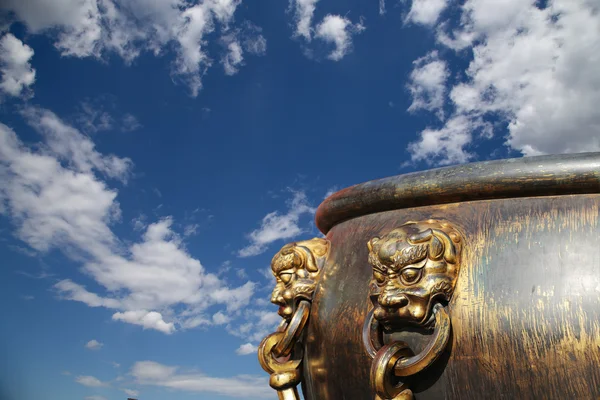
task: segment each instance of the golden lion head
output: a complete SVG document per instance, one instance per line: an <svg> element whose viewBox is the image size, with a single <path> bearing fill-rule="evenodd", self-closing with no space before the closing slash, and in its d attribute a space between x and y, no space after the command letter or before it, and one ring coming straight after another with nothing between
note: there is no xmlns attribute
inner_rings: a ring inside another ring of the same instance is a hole
<svg viewBox="0 0 600 400"><path fill-rule="evenodd" d="M375 307L374 316L388 330L393 326L408 324L426 326L430 322L434 303L440 301L449 301L454 289L459 270L461 249L461 238L459 233L448 224L433 220L422 222L410 222L390 232L381 238L375 237L368 242L369 254L368 260L373 270L373 276L370 285L370 297Z"/></svg>
<svg viewBox="0 0 600 400"><path fill-rule="evenodd" d="M276 280L276 285L272 293L271 302L279 306L278 314L288 321L292 318L298 303L302 299L312 301L312 296L329 248L329 242L321 238L314 238L310 240L291 243L284 246L272 259L271 268Z"/></svg>

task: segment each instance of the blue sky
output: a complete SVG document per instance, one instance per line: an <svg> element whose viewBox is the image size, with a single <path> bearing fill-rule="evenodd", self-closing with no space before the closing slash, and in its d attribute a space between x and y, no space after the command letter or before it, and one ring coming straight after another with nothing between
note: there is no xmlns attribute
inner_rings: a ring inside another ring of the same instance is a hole
<svg viewBox="0 0 600 400"><path fill-rule="evenodd" d="M320 235L313 223L315 209L328 193L367 180L450 164L539 154L600 151L600 18L595 1L380 0L365 1L295 0L288 1L184 0L5 0L0 7L0 243L3 321L0 337L0 397L8 399L125 399L128 395L144 399L238 399L240 390L249 399L274 398L267 377L256 362L255 345L279 323L276 308L268 302L273 281L269 274L270 257L286 242Z"/></svg>

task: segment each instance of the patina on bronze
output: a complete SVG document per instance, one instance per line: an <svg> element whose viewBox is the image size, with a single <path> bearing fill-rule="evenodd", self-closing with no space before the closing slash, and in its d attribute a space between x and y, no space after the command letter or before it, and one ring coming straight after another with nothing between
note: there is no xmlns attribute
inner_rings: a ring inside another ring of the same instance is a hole
<svg viewBox="0 0 600 400"><path fill-rule="evenodd" d="M310 312L290 359L296 359L304 395L307 400L434 399L600 399L600 152L574 155L546 156L486 162L437 169L367 182L335 193L318 207L316 221L328 244L310 300Z"/></svg>
<svg viewBox="0 0 600 400"><path fill-rule="evenodd" d="M373 237L367 244L369 251L368 259L373 269L369 295L374 306L372 317L366 320L363 337L367 352L373 355L373 346L377 349L371 369L371 384L377 395L377 399L412 399L412 392L405 381L393 379L397 377L409 377L417 374L433 364L446 348L450 335L451 326L449 315L442 304L447 304L452 296L460 267L462 241L460 233L447 222L428 220L420 222L409 222L381 237ZM394 342L387 345L382 344L383 332L391 333L412 326L428 328L434 325L435 329L432 339L422 352L415 355L405 342Z"/></svg>

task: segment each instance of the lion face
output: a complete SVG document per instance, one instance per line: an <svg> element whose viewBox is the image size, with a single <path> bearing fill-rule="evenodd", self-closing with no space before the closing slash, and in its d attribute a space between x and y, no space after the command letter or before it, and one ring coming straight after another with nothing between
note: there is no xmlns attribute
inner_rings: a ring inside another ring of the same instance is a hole
<svg viewBox="0 0 600 400"><path fill-rule="evenodd" d="M369 241L369 261L373 270L373 276L370 285L370 297L375 307L374 316L387 329L400 325L409 325L426 326L430 322L433 306L436 301L449 301L454 288L458 272L461 240L459 234L447 224L430 220L422 223L408 223L380 238L376 237Z"/></svg>
<svg viewBox="0 0 600 400"><path fill-rule="evenodd" d="M271 265L272 272L276 279L276 285L272 293L271 302L279 306L278 314L288 322L292 317L300 300L312 301L312 296L314 292L323 263L329 247L329 243L326 239L315 238L307 241L291 243L284 246L273 258Z"/></svg>

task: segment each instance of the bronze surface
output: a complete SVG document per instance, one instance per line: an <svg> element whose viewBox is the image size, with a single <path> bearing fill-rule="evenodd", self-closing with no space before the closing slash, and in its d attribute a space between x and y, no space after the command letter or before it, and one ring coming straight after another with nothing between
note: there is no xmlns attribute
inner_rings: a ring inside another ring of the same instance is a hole
<svg viewBox="0 0 600 400"><path fill-rule="evenodd" d="M462 235L464 242L460 273L456 282L455 292L447 306L451 316L452 333L445 351L432 366L412 377L410 386L417 400L436 399L600 399L600 194L571 195L469 201L388 211L359 216L336 224L327 234L331 249L314 294L309 321L304 339L303 390L307 400L374 399L374 393L370 383L371 356L365 349L362 333L366 318L373 306L369 297L369 284L373 275L366 243L373 237L386 235L407 221L440 220L449 221ZM404 340L417 355L431 342L431 337L420 330L383 334L383 345Z"/></svg>

